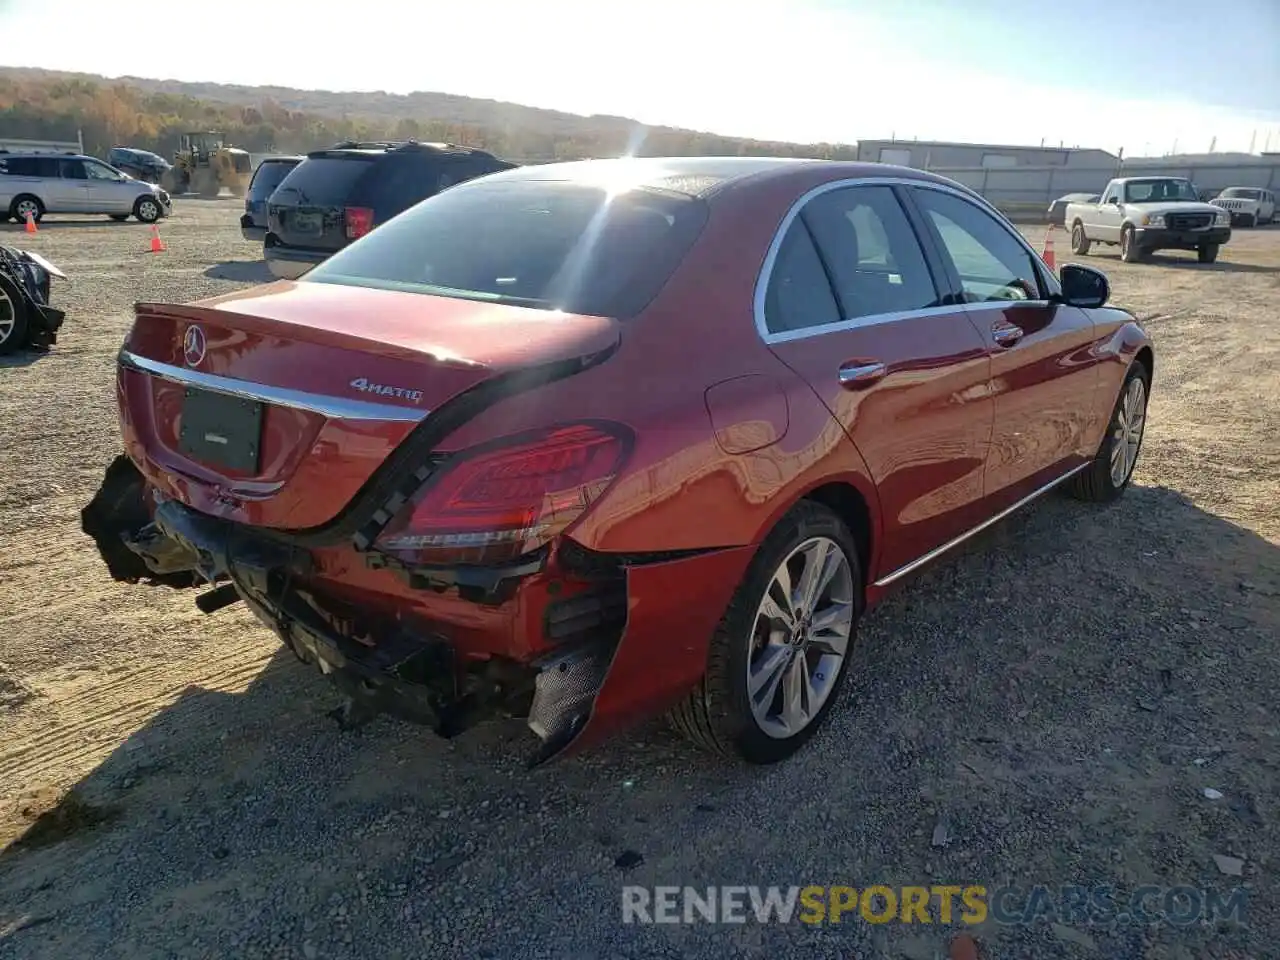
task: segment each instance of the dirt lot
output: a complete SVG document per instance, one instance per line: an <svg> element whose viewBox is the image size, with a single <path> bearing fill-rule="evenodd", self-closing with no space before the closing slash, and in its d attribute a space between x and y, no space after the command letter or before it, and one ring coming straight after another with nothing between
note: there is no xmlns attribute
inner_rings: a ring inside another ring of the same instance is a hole
<svg viewBox="0 0 1280 960"><path fill-rule="evenodd" d="M1159 349L1147 438L1133 490L1106 511L1051 496L924 574L864 622L847 701L828 730L794 762L764 771L738 771L709 760L656 725L588 756L529 775L521 767L527 736L519 725L490 727L448 744L387 721L343 734L324 715L337 701L321 678L295 663L241 607L202 617L185 594L111 583L78 526L78 514L118 447L111 368L135 299L194 299L263 279L254 246L239 239L234 201L185 201L161 228L169 252L152 257L142 225L51 220L31 239L9 228L0 239L42 251L74 277L56 296L70 314L63 339L48 355L11 358L0 374L0 957L178 957L849 958L942 956L949 929L916 925L626 926L620 923L621 884L1092 884L1249 888L1248 926L984 925L978 932L986 958L1275 958L1280 928L1280 332L1280 227L1241 232L1216 266L1182 254L1131 267L1106 254L1088 260L1111 273L1116 300L1147 319ZM1215 854L1243 859L1242 878L1222 875Z"/></svg>

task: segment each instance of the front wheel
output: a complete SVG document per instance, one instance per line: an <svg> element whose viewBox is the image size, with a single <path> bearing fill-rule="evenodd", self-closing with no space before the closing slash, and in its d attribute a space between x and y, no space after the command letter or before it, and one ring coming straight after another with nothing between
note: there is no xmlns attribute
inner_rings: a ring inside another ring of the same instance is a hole
<svg viewBox="0 0 1280 960"><path fill-rule="evenodd" d="M1091 464L1072 479L1070 491L1077 499L1095 502L1109 502L1120 496L1129 484L1139 454L1144 433L1150 381L1150 375L1143 363L1136 359L1131 365L1121 389L1105 437Z"/></svg>
<svg viewBox="0 0 1280 960"><path fill-rule="evenodd" d="M1091 242L1087 236L1084 228L1082 224L1078 222L1072 226L1071 239L1071 247L1074 254L1083 256L1089 254L1091 246Z"/></svg>
<svg viewBox="0 0 1280 960"><path fill-rule="evenodd" d="M1214 263L1217 259L1220 248L1218 244L1208 244L1197 248L1197 255L1199 263Z"/></svg>
<svg viewBox="0 0 1280 960"><path fill-rule="evenodd" d="M143 196L136 201L134 209L134 215L142 223L151 224L156 222L160 217L162 212L158 201L151 197Z"/></svg>
<svg viewBox="0 0 1280 960"><path fill-rule="evenodd" d="M1121 240L1121 260L1128 263L1137 263L1145 258L1146 252L1138 244L1136 234L1133 228L1127 225L1122 229Z"/></svg>
<svg viewBox="0 0 1280 960"><path fill-rule="evenodd" d="M831 510L806 500L795 507L764 540L711 640L706 673L696 690L670 714L673 727L702 747L754 765L778 762L797 752L820 727L838 698L846 676L849 652L861 607L861 574L856 547L847 528Z"/></svg>
<svg viewBox="0 0 1280 960"><path fill-rule="evenodd" d="M28 321L27 313L28 309L26 302L17 289L4 277L0 276L0 355L5 355L13 352L23 346L26 341Z"/></svg>

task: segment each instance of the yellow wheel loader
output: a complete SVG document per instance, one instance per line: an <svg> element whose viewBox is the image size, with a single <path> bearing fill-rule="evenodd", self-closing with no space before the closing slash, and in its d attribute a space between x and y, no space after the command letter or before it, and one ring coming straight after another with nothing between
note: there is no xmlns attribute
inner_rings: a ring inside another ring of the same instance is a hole
<svg viewBox="0 0 1280 960"><path fill-rule="evenodd" d="M222 133L206 131L181 134L172 169L166 172L167 182L162 184L171 194L180 195L193 190L204 197L216 197L222 187L226 187L235 197L242 197L246 191L252 175L252 164L249 152L225 144Z"/></svg>

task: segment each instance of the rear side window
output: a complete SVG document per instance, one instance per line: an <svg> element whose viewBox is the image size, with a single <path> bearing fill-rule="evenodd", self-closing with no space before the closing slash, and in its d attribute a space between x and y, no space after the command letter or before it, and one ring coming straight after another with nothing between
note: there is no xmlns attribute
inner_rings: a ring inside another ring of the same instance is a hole
<svg viewBox="0 0 1280 960"><path fill-rule="evenodd" d="M265 199L275 190L296 165L280 162L263 162L255 172L250 187L251 196L255 199Z"/></svg>
<svg viewBox="0 0 1280 960"><path fill-rule="evenodd" d="M939 294L914 231L893 190L885 185L845 188L818 196L805 207L802 216L810 227L836 287L844 318L850 319L880 314L914 311L939 305Z"/></svg>
<svg viewBox="0 0 1280 960"><path fill-rule="evenodd" d="M640 189L612 195L597 187L571 183L527 181L488 183L482 181L443 191L386 223L307 273L305 280L509 303L536 308L623 318L635 315L653 299L691 247L706 220L706 205L697 198Z"/></svg>
<svg viewBox="0 0 1280 960"><path fill-rule="evenodd" d="M15 176L57 178L59 174L58 169L58 157L14 157L7 160L8 173Z"/></svg>
<svg viewBox="0 0 1280 960"><path fill-rule="evenodd" d="M770 333L785 333L840 321L840 309L809 229L801 217L793 221L779 248L770 276L765 305L766 325Z"/></svg>
<svg viewBox="0 0 1280 960"><path fill-rule="evenodd" d="M373 157L352 156L348 157L316 157L306 159L296 166L282 181L277 189L276 200L299 205L345 205L357 181L367 172L374 161Z"/></svg>

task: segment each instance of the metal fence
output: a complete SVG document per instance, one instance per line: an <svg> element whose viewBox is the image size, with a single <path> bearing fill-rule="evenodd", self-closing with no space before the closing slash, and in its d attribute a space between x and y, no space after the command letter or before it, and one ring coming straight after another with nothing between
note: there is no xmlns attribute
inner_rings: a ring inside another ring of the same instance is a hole
<svg viewBox="0 0 1280 960"><path fill-rule="evenodd" d="M0 150L6 150L10 152L61 153L84 153L84 147L82 137L78 137L77 141L69 141L26 139L12 139L0 138Z"/></svg>
<svg viewBox="0 0 1280 960"><path fill-rule="evenodd" d="M1074 168L1069 166L963 167L930 167L931 172L953 179L979 192L994 205L1011 215L1043 217L1052 201L1068 193L1101 193L1109 180L1116 177L1159 176L1185 177L1204 193L1213 195L1230 186L1261 187L1280 191L1280 163L1264 161L1248 163L1123 163L1103 168Z"/></svg>

